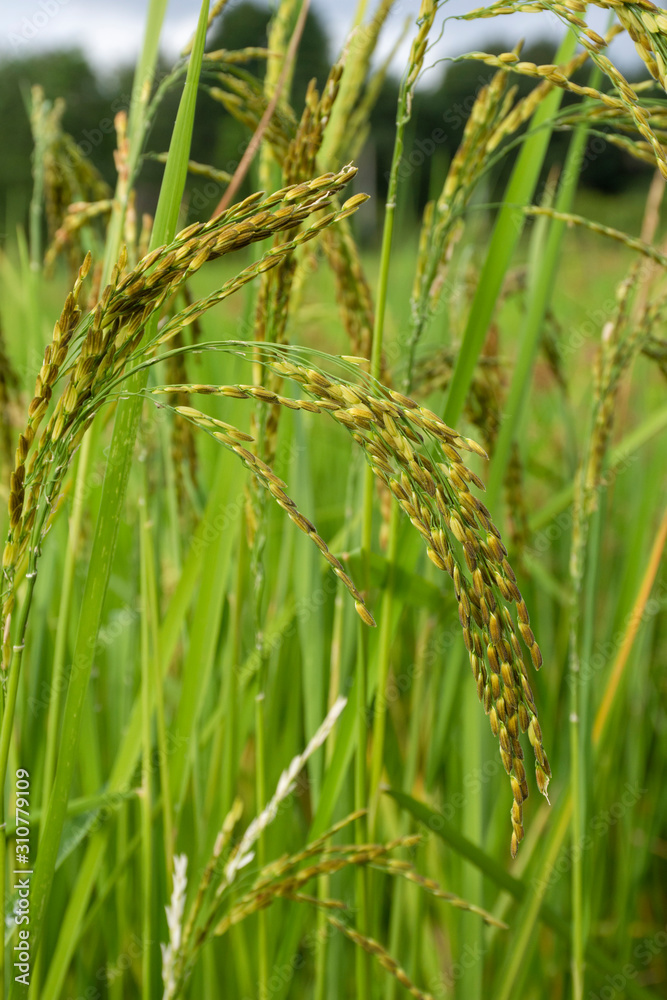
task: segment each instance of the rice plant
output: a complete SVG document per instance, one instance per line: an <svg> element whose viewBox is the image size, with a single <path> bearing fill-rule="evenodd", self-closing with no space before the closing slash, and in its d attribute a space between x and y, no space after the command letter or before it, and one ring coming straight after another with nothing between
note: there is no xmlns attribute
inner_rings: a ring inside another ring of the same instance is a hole
<svg viewBox="0 0 667 1000"><path fill-rule="evenodd" d="M6 905L0 996L48 1000L64 997L441 997L660 997L667 980L665 858L665 580L665 251L660 216L667 166L665 116L667 17L651 3L596 2L611 14L605 37L592 29L580 0L496 3L459 16L435 0L412 10L378 254L359 244L356 215L368 202L356 166L387 68L373 60L393 2L363 3L325 82L296 107L289 87L309 4L280 0L264 48L207 51L207 33L227 4L202 2L195 33L171 71L157 79L157 55L165 4L151 0L129 111L117 112L114 193L63 128L63 104L32 87L33 189L28 226L0 256L0 467L6 506L2 585L1 862ZM521 48L464 57L494 72L477 92L460 141L406 251L400 220L417 87L426 86L450 19L509 19L514 12L551 14L566 28L553 65L523 61ZM578 212L587 141L596 134L656 171L635 233ZM204 92L247 130L248 144L234 172L190 158L196 102ZM147 160L165 165L155 215L137 219L137 185ZM213 180L221 195L204 218L188 221L187 173ZM180 93L169 151L151 148L151 127L167 94ZM633 40L647 74L630 83L607 53L623 33ZM596 260L611 261L613 292L601 309L593 304ZM544 180L546 153L555 130L570 137L564 162ZM491 175L504 162L508 179L500 200L488 203Z"/></svg>

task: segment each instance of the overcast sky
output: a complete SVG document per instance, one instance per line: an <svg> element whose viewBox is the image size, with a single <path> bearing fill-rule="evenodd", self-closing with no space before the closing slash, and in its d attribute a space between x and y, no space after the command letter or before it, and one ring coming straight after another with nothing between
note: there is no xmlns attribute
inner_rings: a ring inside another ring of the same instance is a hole
<svg viewBox="0 0 667 1000"><path fill-rule="evenodd" d="M80 46L94 65L109 70L121 62L133 62L141 42L148 0L20 0L0 4L0 57L62 47ZM559 38L563 30L555 16L548 14L519 14L476 22L447 21L443 33L432 54L433 60L481 47L485 41L503 42L510 49L521 36L529 41L539 38ZM194 30L199 10L199 0L169 0L162 39L166 54L174 57ZM357 5L357 0L312 0L313 6L327 24L336 50L343 40ZM381 55L391 49L407 18L415 19L419 8L419 0L397 0L382 37L379 49ZM449 0L439 15L438 25L442 24L444 17L462 13L480 5L478 0ZM627 38L617 41L611 51L624 67L630 59L634 65L632 43ZM608 16L607 12L593 8L588 22L599 31L604 30ZM372 11L376 4L371 0L367 8Z"/></svg>

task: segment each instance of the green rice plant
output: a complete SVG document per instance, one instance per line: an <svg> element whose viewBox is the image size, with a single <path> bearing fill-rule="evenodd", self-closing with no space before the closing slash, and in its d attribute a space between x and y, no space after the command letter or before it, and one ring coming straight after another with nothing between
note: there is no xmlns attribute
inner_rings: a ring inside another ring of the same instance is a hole
<svg viewBox="0 0 667 1000"><path fill-rule="evenodd" d="M6 917L0 995L51 999L76 995L123 997L493 997L657 997L667 976L661 935L667 915L657 886L665 831L664 604L665 255L659 220L665 162L665 17L651 4L599 3L617 18L604 38L589 27L580 0L493 4L462 18L550 11L568 27L553 65L537 65L512 52L468 54L495 73L476 95L459 147L407 247L394 234L418 88L433 66L449 9L432 0L421 3L400 88L381 244L376 253L357 243L355 214L366 203L355 166L387 66L373 62L392 3L358 7L352 30L320 91L311 83L302 108L293 107L289 86L308 4L277 4L266 47L205 52L206 31L226 5L202 3L196 32L169 74L154 81L165 3L152 0L129 112L116 118L118 180L113 198L61 129L62 104L33 89L34 181L29 234L0 255L0 466L4 481L0 759L3 823L0 841ZM579 184L588 136L598 133L656 171L640 233L589 215ZM234 175L190 157L198 92L216 101L249 132L249 145ZM209 218L178 226L187 174L214 179L225 192ZM135 219L135 186L147 158L165 165L155 218ZM630 83L610 60L606 47L623 31L633 39L652 80ZM166 92L183 88L169 152L150 149L150 129ZM539 188L553 130L573 133L564 164ZM506 190L495 207L482 204L492 170L515 153ZM596 253L604 263L576 302L577 277ZM239 200L239 185L258 176L261 189ZM512 83L519 75L535 83L521 99ZM545 800L526 814L532 782ZM263 79L247 72L250 59L266 62ZM19 919L29 906L29 949Z"/></svg>

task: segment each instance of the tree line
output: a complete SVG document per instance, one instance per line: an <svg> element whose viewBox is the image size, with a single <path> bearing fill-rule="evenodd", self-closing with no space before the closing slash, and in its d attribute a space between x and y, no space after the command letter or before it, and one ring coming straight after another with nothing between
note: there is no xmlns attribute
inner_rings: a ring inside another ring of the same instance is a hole
<svg viewBox="0 0 667 1000"><path fill-rule="evenodd" d="M82 51L74 49L38 55L17 55L0 65L0 118L6 138L0 163L0 232L6 240L26 220L32 183L29 167L33 151L29 114L31 85L40 83L49 101L61 96L66 104L62 127L72 136L80 152L89 158L111 187L115 181L113 152L115 147L114 115L129 106L134 67L121 65L110 77L97 73ZM476 95L494 71L475 61L444 63L435 84L418 90L401 179L409 189L408 212L416 215L441 184L448 165L457 148ZM199 96L191 159L233 172L251 133L205 91ZM371 114L364 179L380 199L384 195L392 150L399 81L388 73ZM294 73L290 98L299 115L309 80L315 78L322 87L334 56L322 21L311 10L307 20ZM587 186L618 193L647 172L628 156L598 136L591 139L582 180ZM250 1L232 6L211 31L209 50L266 46L269 11ZM178 87L166 93L149 138L149 150L156 154L167 150L180 94ZM139 207L151 211L156 199L162 165L147 157L138 187ZM570 133L555 131L546 167L562 162ZM527 49L522 58L539 64L553 61L554 47L546 42ZM205 185L200 177L191 181L191 216L196 217L209 203L200 193ZM495 185L504 183L513 158L508 155L490 178L490 198ZM258 58L244 65L242 70L261 78L264 69ZM518 76L519 94L526 93L534 83ZM164 60L159 70L166 75L171 67ZM587 70L581 70L581 79L586 81Z"/></svg>

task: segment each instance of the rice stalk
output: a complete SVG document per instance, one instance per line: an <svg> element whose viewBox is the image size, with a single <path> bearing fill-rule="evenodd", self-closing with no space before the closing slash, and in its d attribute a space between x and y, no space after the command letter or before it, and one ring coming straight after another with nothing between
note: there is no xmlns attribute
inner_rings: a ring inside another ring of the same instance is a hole
<svg viewBox="0 0 667 1000"><path fill-rule="evenodd" d="M329 230L323 240L323 247L336 282L336 294L342 322L350 342L351 355L370 359L372 334L374 322L374 310L371 291L360 260L358 248L348 226L342 226Z"/></svg>
<svg viewBox="0 0 667 1000"><path fill-rule="evenodd" d="M579 226L623 244L629 248L637 251L644 256L664 267L667 263L667 256L657 248L620 230L596 222L587 218L570 213L560 212L547 207L533 206L526 206L523 210L526 215L545 216L558 221L562 221L571 226Z"/></svg>
<svg viewBox="0 0 667 1000"><path fill-rule="evenodd" d="M18 393L18 378L7 352L3 330L0 325L0 411L3 415L2 423L0 431L0 467L3 472L3 480L9 480L9 466L12 460L12 415L14 411L14 403ZM4 475L5 468L8 475Z"/></svg>
<svg viewBox="0 0 667 1000"><path fill-rule="evenodd" d="M358 818L355 814L346 817L298 852L265 865L258 871L250 887L239 897L229 897L228 889L253 860L253 849L263 829L274 820L281 804L294 788L293 782L310 755L324 743L345 704L345 699L339 699L303 753L297 756L282 774L271 802L250 825L238 844L230 849L233 832L240 819L241 805L238 799L223 823L188 915L184 918L186 856L177 857L173 893L167 912L170 942L162 946L165 995L170 1000L179 996L201 949L211 935L221 936L229 932L232 927L283 898L323 907L329 910L346 908L342 901L312 897L303 891L313 879L321 879L351 866L376 866L390 874L410 880L435 897L476 914L490 924L503 927L491 914L442 889L435 881L419 875L409 863L392 860L387 856L396 848L417 846L420 836L404 836L385 844L357 844L326 846L331 838ZM378 944L393 975L398 966ZM355 942L365 948L368 938L353 936Z"/></svg>
<svg viewBox="0 0 667 1000"><path fill-rule="evenodd" d="M205 88L212 99L221 104L234 118L255 133L269 104L258 81L237 69L235 73L217 73L218 86L209 86ZM280 164L294 136L296 125L295 115L291 107L283 103L273 113L268 123L265 135L275 161Z"/></svg>

